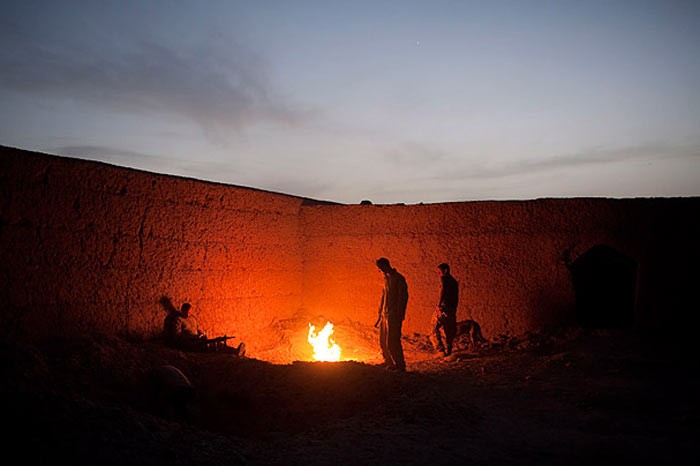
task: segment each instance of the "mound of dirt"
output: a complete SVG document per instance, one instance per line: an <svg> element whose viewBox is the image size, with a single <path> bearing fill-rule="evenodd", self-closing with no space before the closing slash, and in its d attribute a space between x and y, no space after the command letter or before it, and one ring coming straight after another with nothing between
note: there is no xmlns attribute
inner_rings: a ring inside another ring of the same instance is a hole
<svg viewBox="0 0 700 466"><path fill-rule="evenodd" d="M459 350L448 359L433 355L424 335L405 336L409 373L392 373L366 362L348 361L329 363L296 361L284 365L226 354L181 352L153 342L135 342L104 336L48 342L34 346L7 342L0 347L3 409L9 426L6 454L24 464L175 465L181 464L340 465L373 464L611 464L696 464L697 454L699 376L695 360L657 351L631 333L567 332L515 341L492 342L477 351ZM167 365L177 367L194 386L195 395L181 416L158 412L147 375L153 368ZM363 329L344 329L342 335L359 335Z"/></svg>

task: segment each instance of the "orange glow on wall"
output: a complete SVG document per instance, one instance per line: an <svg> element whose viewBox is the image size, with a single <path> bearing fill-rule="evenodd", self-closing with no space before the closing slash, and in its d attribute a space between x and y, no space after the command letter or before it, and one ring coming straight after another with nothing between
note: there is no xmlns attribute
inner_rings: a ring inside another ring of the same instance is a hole
<svg viewBox="0 0 700 466"><path fill-rule="evenodd" d="M518 336L575 321L576 296L568 264L596 244L608 245L637 263L633 322L647 326L688 327L687 303L696 301L700 199L550 199L405 205L343 205L252 189L149 173L104 164L0 147L0 276L4 282L0 296L7 305L0 326L2 337L37 340L58 335L114 334L146 339L161 335L166 314L158 303L163 295L171 297L176 306L189 301L202 329L209 335L234 335L246 344L248 356L282 363L311 359L307 323L331 323L344 361L382 362L375 322L383 284L374 262L384 256L406 277L410 297L402 333L415 340L428 334L438 292L437 263L448 262L461 287L457 319L473 319L480 324L486 338L507 335Z"/></svg>

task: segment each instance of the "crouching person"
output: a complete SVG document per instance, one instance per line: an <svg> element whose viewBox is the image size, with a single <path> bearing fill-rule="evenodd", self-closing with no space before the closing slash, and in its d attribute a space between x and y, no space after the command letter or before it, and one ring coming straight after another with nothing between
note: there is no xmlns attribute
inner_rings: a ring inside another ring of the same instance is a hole
<svg viewBox="0 0 700 466"><path fill-rule="evenodd" d="M171 346L183 350L194 351L222 352L236 355L241 357L245 355L245 346L242 342L236 347L229 347L226 342L232 337L225 336L221 337L210 338L200 329L196 318L190 311L192 307L190 303L184 302L178 312L175 308L172 308L165 320L164 325L164 333L165 341Z"/></svg>

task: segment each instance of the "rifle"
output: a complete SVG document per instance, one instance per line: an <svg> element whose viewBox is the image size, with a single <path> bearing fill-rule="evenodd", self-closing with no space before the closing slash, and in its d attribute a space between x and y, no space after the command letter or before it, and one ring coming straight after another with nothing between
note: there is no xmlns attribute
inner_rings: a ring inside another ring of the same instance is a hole
<svg viewBox="0 0 700 466"><path fill-rule="evenodd" d="M233 336L228 336L224 335L224 336L212 338L210 338L206 339L207 343L214 343L214 344L223 342L224 343L229 339L236 338Z"/></svg>

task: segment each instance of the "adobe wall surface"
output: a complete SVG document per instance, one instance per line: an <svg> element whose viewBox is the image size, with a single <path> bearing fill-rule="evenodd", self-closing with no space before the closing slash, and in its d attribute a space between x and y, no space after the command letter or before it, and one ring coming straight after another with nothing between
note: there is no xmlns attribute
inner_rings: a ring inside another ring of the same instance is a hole
<svg viewBox="0 0 700 466"><path fill-rule="evenodd" d="M202 328L212 336L236 334L252 349L269 350L279 343L275 323L298 315L323 316L338 324L349 321L374 324L383 283L374 261L385 256L408 280L410 297L404 331L426 333L438 295L437 263L448 262L460 284L461 300L457 318L478 320L486 337L518 336L562 323L573 323L576 298L569 265L597 244L608 245L636 262L635 322L670 333L693 329L698 320L695 290L700 279L700 198L670 199L551 199L511 202L469 202L420 205L326 205L292 196L149 173L92 162L0 148L0 297L3 301L0 336L34 337L94 332L150 337L160 333L165 314L158 302L161 296L170 296L175 304L191 301Z"/></svg>
<svg viewBox="0 0 700 466"><path fill-rule="evenodd" d="M569 264L593 246L601 244L609 245L638 263L636 318L639 324L659 325L662 320L668 328L680 329L692 316L686 304L694 302L694 280L699 277L697 270L700 199L550 199L516 202L476 202L405 206L401 205L319 206L302 208L302 225L304 237L304 306L309 312L322 314L338 321L348 319L372 324L375 320L383 283L374 263L378 257L386 257L407 279L410 295L404 332L428 333L431 317L439 296L439 280L435 267L442 262L448 262L461 287L458 320L473 319L480 323L485 336L492 339L501 335L518 336L560 324L573 324L576 301Z"/></svg>
<svg viewBox="0 0 700 466"><path fill-rule="evenodd" d="M292 315L301 305L302 264L298 218L302 198L137 171L98 163L43 155L0 147L0 245L2 251L0 299L5 303L0 328L3 335L36 337L87 332L99 332L147 337L160 333L166 313L158 303L161 296L170 296L177 307L184 301L191 302L201 327L212 335L252 336L273 319ZM254 341L264 344L257 336Z"/></svg>

